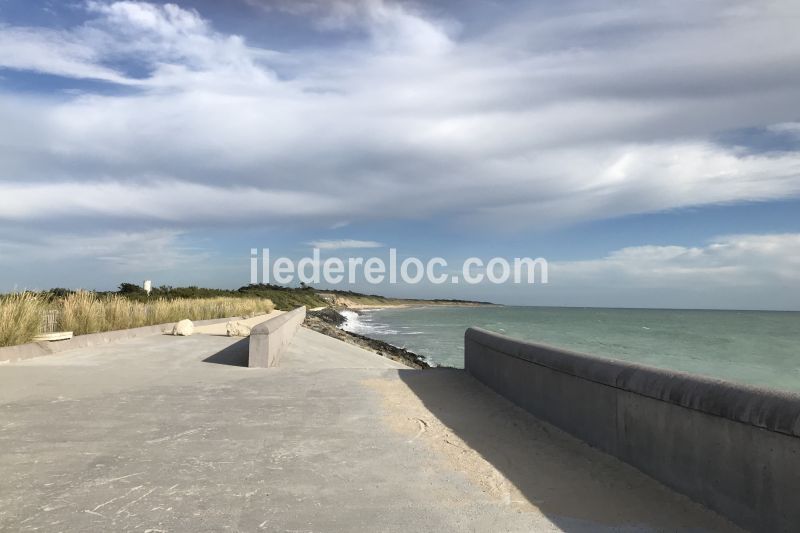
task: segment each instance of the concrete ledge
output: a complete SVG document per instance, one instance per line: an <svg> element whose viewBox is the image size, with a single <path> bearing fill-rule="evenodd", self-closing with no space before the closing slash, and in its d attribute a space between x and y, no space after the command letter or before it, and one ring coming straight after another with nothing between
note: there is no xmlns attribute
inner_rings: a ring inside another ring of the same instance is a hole
<svg viewBox="0 0 800 533"><path fill-rule="evenodd" d="M582 354L517 340L476 328L469 328L465 335L465 368L474 377L535 415L571 433L577 437L633 465L662 482L719 512L745 528L758 531L793 531L800 522L800 507L795 504L800 486L800 395L757 388Z"/></svg>
<svg viewBox="0 0 800 533"><path fill-rule="evenodd" d="M71 350L107 344L123 340L145 336L162 334L171 332L176 323L168 323L129 329L104 332L76 336L68 340L48 342L36 342L20 345L0 348L0 362L9 362L55 354ZM196 326L200 326L227 322L234 317L197 321L193 322Z"/></svg>
<svg viewBox="0 0 800 533"><path fill-rule="evenodd" d="M264 368L277 366L280 357L289 345L298 329L305 319L307 309L303 306L268 320L254 327L251 331L249 342L249 349L248 366L252 368Z"/></svg>

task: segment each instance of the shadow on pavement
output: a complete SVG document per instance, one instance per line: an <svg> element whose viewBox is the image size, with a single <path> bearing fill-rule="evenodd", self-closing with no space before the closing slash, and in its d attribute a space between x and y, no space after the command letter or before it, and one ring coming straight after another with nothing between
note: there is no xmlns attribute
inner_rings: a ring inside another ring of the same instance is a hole
<svg viewBox="0 0 800 533"><path fill-rule="evenodd" d="M512 483L510 498L523 497L563 531L574 532L701 531L724 531L737 530L726 520L670 490L637 470L593 448L550 425L539 420L483 385L462 370L440 368L421 371L399 371L400 378L423 403L427 410L446 426L445 435L428 437L447 441L447 430L453 433ZM456 468L465 469L463 460Z"/></svg>
<svg viewBox="0 0 800 533"><path fill-rule="evenodd" d="M203 362L234 366L248 367L249 345L249 338L246 337L239 340L222 350L204 359Z"/></svg>

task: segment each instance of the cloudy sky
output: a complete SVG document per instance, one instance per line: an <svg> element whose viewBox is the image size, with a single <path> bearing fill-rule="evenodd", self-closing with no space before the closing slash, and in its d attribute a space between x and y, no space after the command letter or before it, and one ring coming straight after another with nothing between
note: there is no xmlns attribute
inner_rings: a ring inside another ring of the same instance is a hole
<svg viewBox="0 0 800 533"><path fill-rule="evenodd" d="M121 282L152 278L155 284L237 287L249 281L249 248L269 247L274 253L300 258L316 243L329 255L380 255L393 246L404 256L443 256L454 263L471 256L545 257L551 264L548 286L397 286L366 289L396 295L479 298L511 303L549 305L800 309L800 7L795 0L676 0L639 3L607 1L435 0L185 0L177 2L0 0L0 291L57 286L109 289Z"/></svg>

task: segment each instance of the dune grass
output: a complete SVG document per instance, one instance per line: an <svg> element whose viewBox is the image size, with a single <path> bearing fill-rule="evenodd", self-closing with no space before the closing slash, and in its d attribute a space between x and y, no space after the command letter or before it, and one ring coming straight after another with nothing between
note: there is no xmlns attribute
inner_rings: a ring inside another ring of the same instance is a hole
<svg viewBox="0 0 800 533"><path fill-rule="evenodd" d="M184 319L199 320L239 316L251 316L262 313L270 313L275 307L271 300L263 298L227 297L192 299L157 299L145 302L132 300L118 295L100 296L93 292L80 291L55 299L50 299L34 293L21 293L0 297L0 346L8 346L30 342L39 331L45 310L56 310L58 318L57 327L58 331L72 331L75 335L79 335L174 322Z"/></svg>
<svg viewBox="0 0 800 533"><path fill-rule="evenodd" d="M0 296L0 346L9 346L28 342L38 333L42 320L42 314L45 309L45 303L38 295L28 292Z"/></svg>

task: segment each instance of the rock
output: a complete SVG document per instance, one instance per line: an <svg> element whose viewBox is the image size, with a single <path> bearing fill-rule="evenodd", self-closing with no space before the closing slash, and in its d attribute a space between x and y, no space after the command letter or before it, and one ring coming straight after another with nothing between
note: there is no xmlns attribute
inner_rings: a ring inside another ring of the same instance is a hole
<svg viewBox="0 0 800 533"><path fill-rule="evenodd" d="M324 322L336 326L340 326L346 321L346 317L341 314L332 308L329 307L324 309L316 311L309 311L306 315L318 318Z"/></svg>
<svg viewBox="0 0 800 533"><path fill-rule="evenodd" d="M237 321L231 321L226 324L226 332L227 336L232 337L238 336L239 337L245 337L249 336L251 332L251 328L245 324Z"/></svg>
<svg viewBox="0 0 800 533"><path fill-rule="evenodd" d="M182 336L189 336L193 334L194 330L194 326L191 320L184 319L175 324L171 335Z"/></svg>
<svg viewBox="0 0 800 533"><path fill-rule="evenodd" d="M315 331L374 352L382 356L404 364L412 368L425 369L432 367L424 357L420 355L402 348L395 347L388 343L354 333L348 332L331 325L321 317L315 316L311 316L307 315L303 325Z"/></svg>

